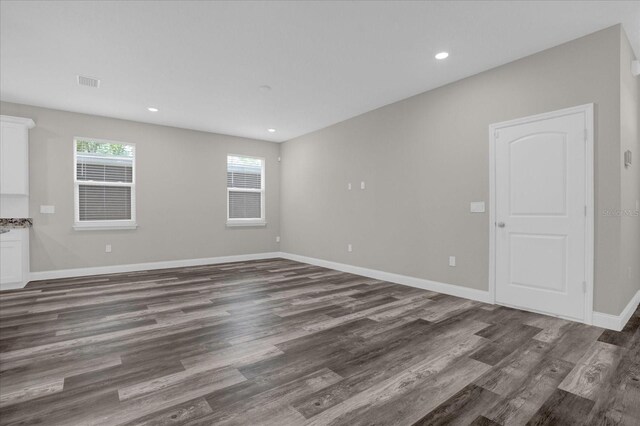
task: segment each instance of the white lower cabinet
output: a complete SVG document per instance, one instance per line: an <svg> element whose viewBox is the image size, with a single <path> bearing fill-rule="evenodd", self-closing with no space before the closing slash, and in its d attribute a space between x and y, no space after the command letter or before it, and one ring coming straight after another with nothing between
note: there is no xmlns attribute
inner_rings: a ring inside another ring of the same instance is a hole
<svg viewBox="0 0 640 426"><path fill-rule="evenodd" d="M0 290L23 288L28 281L29 269L29 249L28 245L29 229L14 229L9 232L0 235Z"/></svg>

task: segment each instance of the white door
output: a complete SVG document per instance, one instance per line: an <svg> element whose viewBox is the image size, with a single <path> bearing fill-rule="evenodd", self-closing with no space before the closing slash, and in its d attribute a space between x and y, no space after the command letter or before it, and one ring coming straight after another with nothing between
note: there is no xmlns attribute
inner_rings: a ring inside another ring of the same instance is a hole
<svg viewBox="0 0 640 426"><path fill-rule="evenodd" d="M493 132L495 175L494 199L495 203L495 295L497 303L585 321L587 281L587 250L588 180L587 161L589 157L587 145L592 108L571 109L492 126Z"/></svg>

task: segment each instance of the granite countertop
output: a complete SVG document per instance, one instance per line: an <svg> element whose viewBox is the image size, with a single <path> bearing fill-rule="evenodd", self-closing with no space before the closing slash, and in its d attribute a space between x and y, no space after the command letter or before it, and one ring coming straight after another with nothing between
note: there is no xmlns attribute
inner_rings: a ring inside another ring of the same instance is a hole
<svg viewBox="0 0 640 426"><path fill-rule="evenodd" d="M32 218L0 218L0 228L4 230L9 229L29 228L32 227L33 222Z"/></svg>

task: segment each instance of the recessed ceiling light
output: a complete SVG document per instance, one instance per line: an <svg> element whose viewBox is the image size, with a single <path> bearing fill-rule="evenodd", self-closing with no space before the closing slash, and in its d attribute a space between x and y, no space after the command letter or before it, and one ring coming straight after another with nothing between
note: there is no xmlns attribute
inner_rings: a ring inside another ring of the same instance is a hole
<svg viewBox="0 0 640 426"><path fill-rule="evenodd" d="M148 111L153 112L158 112L159 110L158 108L152 107L148 107L148 109L147 107Z"/></svg>
<svg viewBox="0 0 640 426"><path fill-rule="evenodd" d="M265 92L267 92L271 90L272 89L271 86L267 85L263 85L259 87L260 91Z"/></svg>
<svg viewBox="0 0 640 426"><path fill-rule="evenodd" d="M270 128L266 130L270 133L275 133L276 131L276 129L272 128Z"/></svg>
<svg viewBox="0 0 640 426"><path fill-rule="evenodd" d="M449 55L449 53L447 52L440 52L435 55L435 58L439 60L446 59Z"/></svg>

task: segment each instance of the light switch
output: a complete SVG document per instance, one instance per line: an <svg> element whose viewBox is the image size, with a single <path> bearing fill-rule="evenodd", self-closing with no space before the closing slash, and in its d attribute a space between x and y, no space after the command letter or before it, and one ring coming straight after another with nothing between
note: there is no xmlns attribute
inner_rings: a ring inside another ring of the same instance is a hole
<svg viewBox="0 0 640 426"><path fill-rule="evenodd" d="M470 205L470 212L475 213L484 213L485 211L485 202L481 201L479 202L471 202Z"/></svg>
<svg viewBox="0 0 640 426"><path fill-rule="evenodd" d="M361 189L364 190L365 188L365 182L363 181L361 181Z"/></svg>
<svg viewBox="0 0 640 426"><path fill-rule="evenodd" d="M40 208L40 213L43 214L54 214L55 212L55 206L53 205L41 205Z"/></svg>
<svg viewBox="0 0 640 426"><path fill-rule="evenodd" d="M450 256L449 259L449 266L454 267L456 266L456 257L454 256Z"/></svg>

